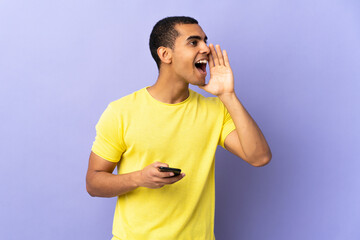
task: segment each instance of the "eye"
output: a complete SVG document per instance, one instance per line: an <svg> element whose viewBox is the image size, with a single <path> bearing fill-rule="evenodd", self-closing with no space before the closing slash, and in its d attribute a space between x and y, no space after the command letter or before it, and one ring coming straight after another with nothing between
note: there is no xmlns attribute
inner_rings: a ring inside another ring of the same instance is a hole
<svg viewBox="0 0 360 240"><path fill-rule="evenodd" d="M190 44L194 46L197 46L197 41L191 41Z"/></svg>

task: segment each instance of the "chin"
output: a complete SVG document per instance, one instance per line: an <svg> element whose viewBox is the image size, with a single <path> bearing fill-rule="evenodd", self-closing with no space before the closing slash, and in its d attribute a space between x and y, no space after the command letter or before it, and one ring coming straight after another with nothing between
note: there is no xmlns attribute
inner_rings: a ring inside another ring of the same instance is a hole
<svg viewBox="0 0 360 240"><path fill-rule="evenodd" d="M202 86L206 85L206 79L205 78L201 80L198 85Z"/></svg>
<svg viewBox="0 0 360 240"><path fill-rule="evenodd" d="M206 85L206 82L205 77L202 79L200 79L198 78L191 81L189 81L189 85L190 84L198 86L202 86Z"/></svg>
<svg viewBox="0 0 360 240"><path fill-rule="evenodd" d="M196 86L202 86L206 85L205 81L203 82L189 82L189 84Z"/></svg>

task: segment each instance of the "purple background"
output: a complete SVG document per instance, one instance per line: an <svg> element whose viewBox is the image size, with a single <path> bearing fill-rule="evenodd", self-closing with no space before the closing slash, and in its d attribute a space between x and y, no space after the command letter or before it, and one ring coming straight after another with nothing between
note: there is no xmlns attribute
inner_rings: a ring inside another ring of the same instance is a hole
<svg viewBox="0 0 360 240"><path fill-rule="evenodd" d="M360 3L356 0L311 0L285 1L275 0L211 1L47 1L4 1L0 2L0 93L1 121L0 182L1 186L0 211L0 230L2 239L110 239L116 198L91 198L85 190L85 178L90 150L95 136L95 125L108 103L143 87L152 85L157 79L157 70L148 48L148 38L153 25L161 18L174 15L189 15L197 19L212 43L219 44L228 51L235 78L236 92L240 100L261 128L272 150L273 156L271 163L265 167L255 168L219 147L216 156L216 208L215 233L218 240L245 240L360 239L359 147L360 119ZM202 89L192 86L193 90L208 96Z"/></svg>

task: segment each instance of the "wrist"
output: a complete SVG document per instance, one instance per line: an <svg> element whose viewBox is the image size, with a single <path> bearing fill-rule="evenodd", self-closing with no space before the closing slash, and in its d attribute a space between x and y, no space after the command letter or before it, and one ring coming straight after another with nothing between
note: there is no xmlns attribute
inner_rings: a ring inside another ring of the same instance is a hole
<svg viewBox="0 0 360 240"><path fill-rule="evenodd" d="M236 99L237 99L236 93L234 92L230 92L232 93L225 93L218 95L218 97L224 104L227 101L232 101Z"/></svg>
<svg viewBox="0 0 360 240"><path fill-rule="evenodd" d="M132 177L131 179L134 185L134 187L136 187L137 188L142 186L142 170L137 171L133 172Z"/></svg>

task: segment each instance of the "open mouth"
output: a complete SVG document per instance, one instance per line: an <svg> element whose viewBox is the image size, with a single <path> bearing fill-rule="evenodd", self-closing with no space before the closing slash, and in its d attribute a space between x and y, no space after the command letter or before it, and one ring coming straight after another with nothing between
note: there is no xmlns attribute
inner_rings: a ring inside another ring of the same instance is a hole
<svg viewBox="0 0 360 240"><path fill-rule="evenodd" d="M195 65L195 66L201 74L206 75L206 70L207 60L200 60L196 62Z"/></svg>

